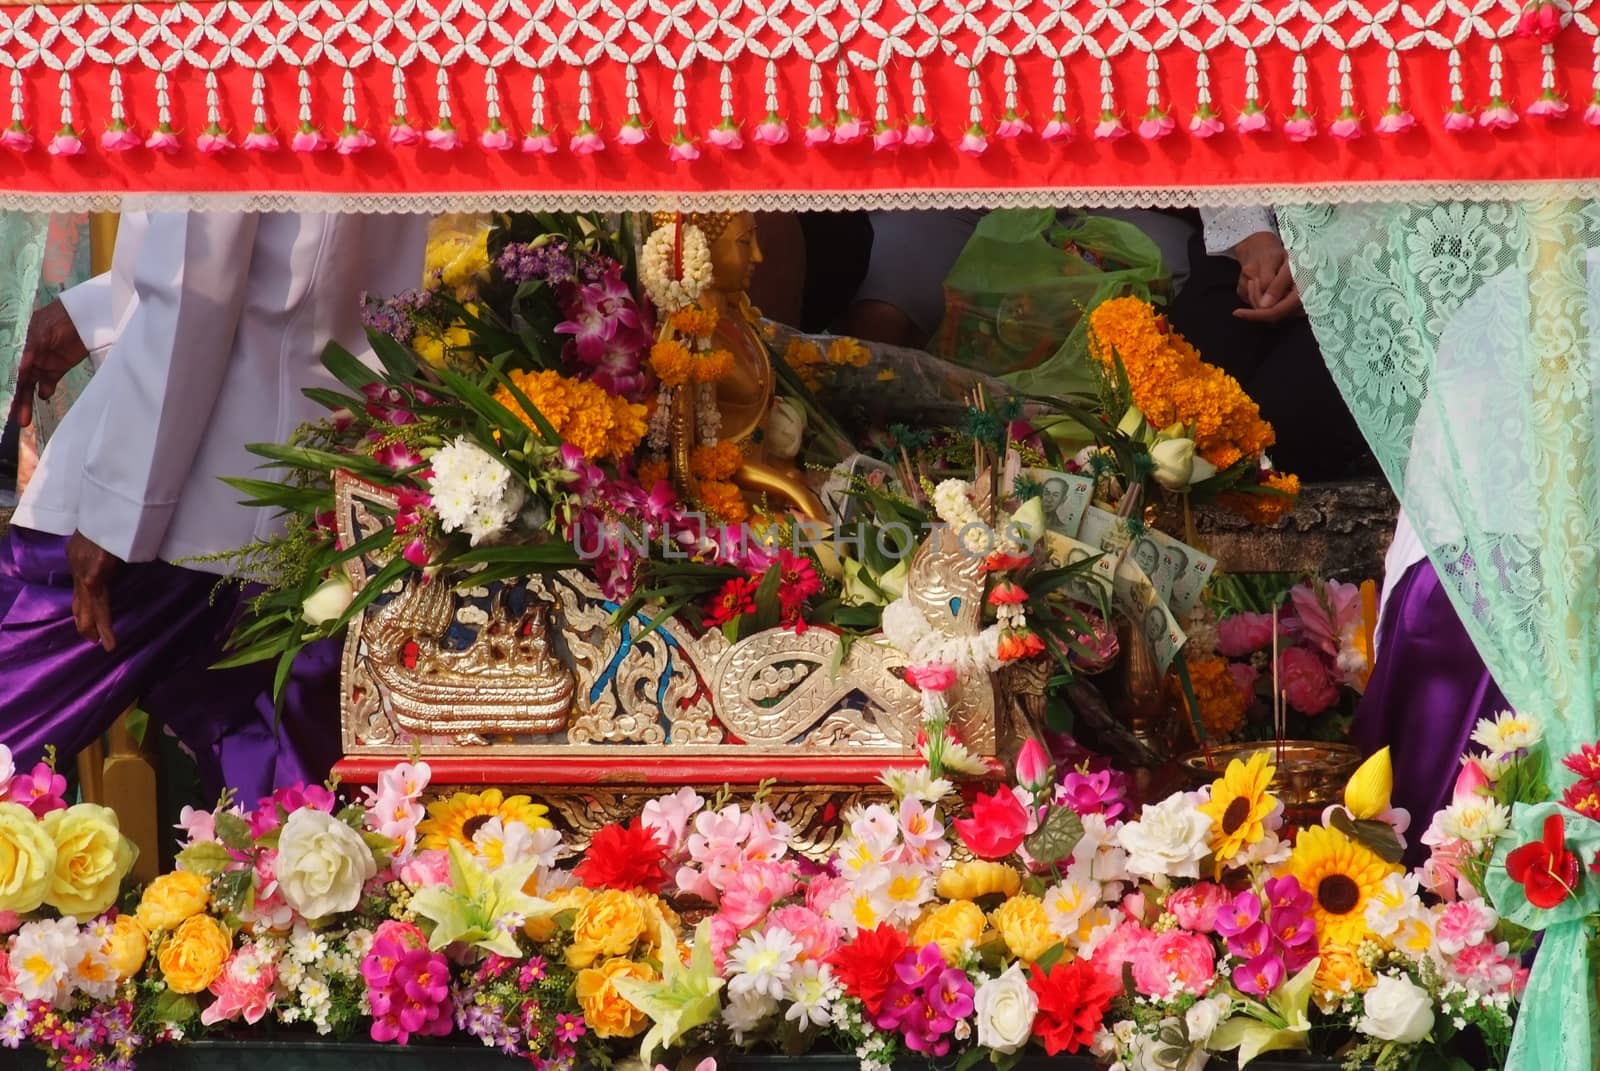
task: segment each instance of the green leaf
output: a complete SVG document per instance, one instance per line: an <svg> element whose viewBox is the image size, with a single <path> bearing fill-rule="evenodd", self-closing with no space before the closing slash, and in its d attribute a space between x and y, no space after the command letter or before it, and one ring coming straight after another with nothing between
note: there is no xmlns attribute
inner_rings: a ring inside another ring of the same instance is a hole
<svg viewBox="0 0 1600 1071"><path fill-rule="evenodd" d="M302 395L332 411L348 409L355 413L363 413L365 402L364 398L344 394L323 388L304 388Z"/></svg>
<svg viewBox="0 0 1600 1071"><path fill-rule="evenodd" d="M373 853L374 861L380 870L388 866L398 845L395 840L380 833L369 831L360 831L364 842Z"/></svg>
<svg viewBox="0 0 1600 1071"><path fill-rule="evenodd" d="M365 387L378 381L379 377L341 345L336 342L330 342L323 351L322 363L340 382L359 393Z"/></svg>
<svg viewBox="0 0 1600 1071"><path fill-rule="evenodd" d="M397 556L391 560L373 576L369 578L366 584L356 595L350 605L333 626L327 629L325 634L331 636L339 634L355 616L368 606L396 580L413 568L404 558Z"/></svg>
<svg viewBox="0 0 1600 1071"><path fill-rule="evenodd" d="M177 994L170 989L162 987L152 1002L152 1014L160 1022L183 1025L188 1023L196 1017L199 1011L198 1002L193 996Z"/></svg>
<svg viewBox="0 0 1600 1071"><path fill-rule="evenodd" d="M366 813L365 809L357 805L350 805L340 810L336 815L337 819L359 833L364 829Z"/></svg>
<svg viewBox="0 0 1600 1071"><path fill-rule="evenodd" d="M1057 942L1049 947L1035 962L1035 966L1047 975L1061 960L1067 951L1065 944L1061 942Z"/></svg>
<svg viewBox="0 0 1600 1071"><path fill-rule="evenodd" d="M1355 821L1342 807L1334 810L1330 818L1330 825L1351 839L1363 845L1389 863L1399 863L1403 856L1403 850L1394 829L1386 823L1377 821Z"/></svg>
<svg viewBox="0 0 1600 1071"><path fill-rule="evenodd" d="M209 878L213 877L234 861L226 846L218 842L208 841L193 844L178 853L177 860L178 868Z"/></svg>
<svg viewBox="0 0 1600 1071"><path fill-rule="evenodd" d="M216 836L226 847L242 851L253 847L254 839L249 823L241 817L225 810L216 816L214 825Z"/></svg>
<svg viewBox="0 0 1600 1071"><path fill-rule="evenodd" d="M778 592L781 581L781 568L776 564L772 564L768 569L756 591L754 599L756 610L747 633L752 634L777 626L781 616L781 608Z"/></svg>
<svg viewBox="0 0 1600 1071"><path fill-rule="evenodd" d="M367 334L369 343L385 369L393 378L403 380L408 379L416 375L418 368L416 358L409 349L387 334L369 330Z"/></svg>
<svg viewBox="0 0 1600 1071"><path fill-rule="evenodd" d="M1024 844L1030 857L1042 864L1048 865L1069 858L1084 834L1084 828L1080 818L1070 807L1054 806L1049 811L1037 830L1025 839Z"/></svg>
<svg viewBox="0 0 1600 1071"><path fill-rule="evenodd" d="M246 447L250 452L280 464L324 475L343 470L365 477L378 477L392 482L393 472L373 459L354 454L347 454L288 444L250 444Z"/></svg>
<svg viewBox="0 0 1600 1071"><path fill-rule="evenodd" d="M304 513L317 512L324 508L331 508L333 501L332 491L297 487L266 480L231 477L221 477L222 482L250 497L239 504L254 508L268 508L275 507L288 511Z"/></svg>

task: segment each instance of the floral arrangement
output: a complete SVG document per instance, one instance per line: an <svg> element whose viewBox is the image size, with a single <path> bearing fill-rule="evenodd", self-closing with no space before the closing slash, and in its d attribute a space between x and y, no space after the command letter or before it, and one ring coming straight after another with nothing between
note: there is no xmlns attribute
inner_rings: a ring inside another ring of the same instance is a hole
<svg viewBox="0 0 1600 1071"><path fill-rule="evenodd" d="M1234 378L1202 360L1198 351L1168 325L1149 302L1132 296L1103 301L1088 314L1088 349L1105 376L1100 408L1124 452L1117 475L1126 483L1143 483L1146 477L1163 490L1214 499L1262 524L1272 523L1289 510L1300 488L1296 477L1275 471L1266 453L1275 440L1275 432ZM1117 452L1090 451L1078 464L1100 476L1117 457Z"/></svg>
<svg viewBox="0 0 1600 1071"><path fill-rule="evenodd" d="M1015 763L1016 784L964 794L930 768L885 774L885 800L846 811L836 848L824 862L801 858L792 828L765 801L708 800L687 788L645 803L638 818L601 827L574 867L539 803L493 790L430 798L427 763L399 763L356 800L316 786L283 791L249 808L225 798L212 812L184 811L178 869L118 896L127 861L111 818L65 804L48 769L10 778L0 812L0 902L8 933L0 943L0 1044L38 1046L58 1068L128 1067L141 1047L211 1029L273 1021L393 1044L462 1033L541 1068L597 1067L632 1051L649 1064L669 1051L698 1054L765 1044L842 1046L873 1071L906 1054L1009 1065L1026 1049L1087 1054L1121 1067L1197 1068L1209 1053L1237 1052L1241 1066L1265 1051L1314 1049L1393 1069L1439 1058L1470 1038L1503 1054L1525 975L1496 906L1468 892L1478 871L1459 865L1455 892L1428 873L1407 876L1397 864L1403 817L1390 809L1387 752L1366 763L1322 823L1294 832L1284 827L1267 751L1233 763L1216 782L1136 809L1108 778L1057 767L1035 743ZM1487 796L1459 803L1436 822L1435 859L1481 857L1513 824ZM1514 853L1503 869L1539 905L1558 897L1543 868ZM1521 751L1516 724L1503 722L1484 731Z"/></svg>

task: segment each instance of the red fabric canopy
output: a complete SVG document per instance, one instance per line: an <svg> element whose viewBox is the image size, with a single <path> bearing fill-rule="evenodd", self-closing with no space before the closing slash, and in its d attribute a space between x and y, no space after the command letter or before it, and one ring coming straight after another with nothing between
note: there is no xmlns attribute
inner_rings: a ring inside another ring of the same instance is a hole
<svg viewBox="0 0 1600 1071"><path fill-rule="evenodd" d="M1228 202L1585 193L1600 176L1600 108L1594 100L1600 28L1580 9L1450 0L1427 7L1328 0L1278 3L1084 0L240 0L233 2L0 6L0 77L9 78L10 129L0 140L0 185L7 207L113 207L119 194L171 194L209 207L423 209L502 207L649 208L694 203L789 207ZM1517 33L1545 19L1554 41Z"/></svg>

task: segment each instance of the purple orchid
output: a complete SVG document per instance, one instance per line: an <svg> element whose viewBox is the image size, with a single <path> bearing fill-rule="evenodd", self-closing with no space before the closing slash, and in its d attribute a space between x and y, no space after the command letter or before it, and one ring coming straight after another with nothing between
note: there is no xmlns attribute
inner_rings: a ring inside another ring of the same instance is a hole
<svg viewBox="0 0 1600 1071"><path fill-rule="evenodd" d="M569 288L562 308L567 318L555 326L557 334L572 335L578 360L590 365L602 356L620 328L637 329L640 325L639 313L631 291L623 280L620 265L616 265L592 282Z"/></svg>
<svg viewBox="0 0 1600 1071"><path fill-rule="evenodd" d="M1116 820L1126 809L1126 801L1122 785L1117 784L1112 771L1107 769L1092 771L1070 770L1057 787L1055 803L1069 807L1080 816L1092 814L1104 815L1108 823Z"/></svg>
<svg viewBox="0 0 1600 1071"><path fill-rule="evenodd" d="M1285 977L1285 965L1282 959L1274 954L1265 954L1254 958L1235 970L1233 977L1234 984L1240 991L1264 999L1282 983Z"/></svg>

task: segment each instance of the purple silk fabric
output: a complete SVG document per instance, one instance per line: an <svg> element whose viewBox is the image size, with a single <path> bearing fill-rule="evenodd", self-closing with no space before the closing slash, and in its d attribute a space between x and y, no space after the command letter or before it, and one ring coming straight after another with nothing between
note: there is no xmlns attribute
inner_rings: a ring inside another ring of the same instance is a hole
<svg viewBox="0 0 1600 1071"><path fill-rule="evenodd" d="M218 587L219 577L159 562L124 564L114 573L111 596L116 649L110 653L78 636L71 611L72 581L66 555L66 538L12 526L0 542L0 741L11 749L19 767L27 768L42 757L46 745L54 745L62 763L95 740L135 701L195 753L207 801L227 785L248 804L280 787L304 780L322 780L338 756L338 644L332 640L307 648L294 668L281 721L276 727L270 694L272 663L220 671L209 670L229 632L241 599L235 586Z"/></svg>
<svg viewBox="0 0 1600 1071"><path fill-rule="evenodd" d="M1382 637L1373 672L1354 718L1352 740L1367 754L1390 745L1395 773L1393 803L1411 813L1406 862L1412 866L1426 860L1427 849L1418 841L1433 817L1448 801L1475 723L1509 707L1468 635L1430 561L1414 564L1395 588L1384 611Z"/></svg>

